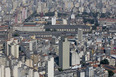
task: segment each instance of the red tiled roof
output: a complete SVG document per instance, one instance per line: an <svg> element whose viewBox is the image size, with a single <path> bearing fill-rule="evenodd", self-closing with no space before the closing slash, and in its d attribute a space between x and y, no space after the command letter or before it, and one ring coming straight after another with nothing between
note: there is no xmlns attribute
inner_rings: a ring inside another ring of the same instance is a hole
<svg viewBox="0 0 116 77"><path fill-rule="evenodd" d="M116 19L110 18L100 18L99 21L103 21L112 22L116 22Z"/></svg>
<svg viewBox="0 0 116 77"><path fill-rule="evenodd" d="M116 55L116 50L111 50L110 54L112 54Z"/></svg>
<svg viewBox="0 0 116 77"><path fill-rule="evenodd" d="M23 25L26 26L37 26L35 25Z"/></svg>
<svg viewBox="0 0 116 77"><path fill-rule="evenodd" d="M116 67L115 67L108 65L102 65L102 67L108 70L110 70L114 72L115 74L116 72Z"/></svg>
<svg viewBox="0 0 116 77"><path fill-rule="evenodd" d="M93 65L93 67L98 67L97 63L96 65Z"/></svg>

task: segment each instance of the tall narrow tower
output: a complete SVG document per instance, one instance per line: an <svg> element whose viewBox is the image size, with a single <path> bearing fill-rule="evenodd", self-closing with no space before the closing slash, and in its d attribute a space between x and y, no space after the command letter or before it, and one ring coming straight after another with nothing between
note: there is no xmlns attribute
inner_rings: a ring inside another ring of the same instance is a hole
<svg viewBox="0 0 116 77"><path fill-rule="evenodd" d="M53 17L52 20L52 25L56 25L56 17Z"/></svg>
<svg viewBox="0 0 116 77"><path fill-rule="evenodd" d="M46 77L54 77L54 58L50 56L46 64Z"/></svg>
<svg viewBox="0 0 116 77"><path fill-rule="evenodd" d="M78 40L81 41L83 40L83 30L82 29L78 29Z"/></svg>
<svg viewBox="0 0 116 77"><path fill-rule="evenodd" d="M69 55L70 47L70 43L67 39L67 38L62 37L59 43L59 66L63 69L68 69L69 67L69 62L70 64L69 59Z"/></svg>

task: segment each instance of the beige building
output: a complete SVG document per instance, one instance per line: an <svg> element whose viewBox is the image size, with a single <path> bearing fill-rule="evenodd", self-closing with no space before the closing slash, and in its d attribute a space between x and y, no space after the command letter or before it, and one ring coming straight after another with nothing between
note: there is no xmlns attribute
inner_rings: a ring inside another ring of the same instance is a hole
<svg viewBox="0 0 116 77"><path fill-rule="evenodd" d="M46 64L46 76L49 77L54 77L54 58L53 57L49 57L49 58Z"/></svg>
<svg viewBox="0 0 116 77"><path fill-rule="evenodd" d="M70 64L69 60L69 56L70 48L69 50L70 46L70 42L66 39L68 38L64 38L62 37L59 43L59 66L63 69L68 69L69 67L69 62Z"/></svg>
<svg viewBox="0 0 116 77"><path fill-rule="evenodd" d="M5 68L2 64L0 67L0 77L4 77L5 75Z"/></svg>
<svg viewBox="0 0 116 77"><path fill-rule="evenodd" d="M82 29L78 29L78 40L81 41L83 40L83 30Z"/></svg>
<svg viewBox="0 0 116 77"><path fill-rule="evenodd" d="M11 55L15 57L15 58L19 58L19 45L15 43L11 43L9 46L10 51Z"/></svg>
<svg viewBox="0 0 116 77"><path fill-rule="evenodd" d="M11 55L16 58L20 57L19 56L19 49L18 40L13 38L12 38L6 42L6 46L5 50L6 48L5 52L7 56Z"/></svg>
<svg viewBox="0 0 116 77"><path fill-rule="evenodd" d="M37 48L37 40L32 40L30 41L29 42L29 50L32 51L36 50Z"/></svg>
<svg viewBox="0 0 116 77"><path fill-rule="evenodd" d="M33 67L33 61L31 59L27 59L25 63L28 67Z"/></svg>
<svg viewBox="0 0 116 77"><path fill-rule="evenodd" d="M6 67L5 70L5 77L11 77L11 72L9 67Z"/></svg>

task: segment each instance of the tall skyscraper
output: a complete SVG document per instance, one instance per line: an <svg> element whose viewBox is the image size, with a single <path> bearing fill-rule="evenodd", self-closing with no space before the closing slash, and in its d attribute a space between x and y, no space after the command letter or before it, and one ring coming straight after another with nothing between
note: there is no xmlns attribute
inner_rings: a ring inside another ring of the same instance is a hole
<svg viewBox="0 0 116 77"><path fill-rule="evenodd" d="M33 69L29 69L29 77L33 77Z"/></svg>
<svg viewBox="0 0 116 77"><path fill-rule="evenodd" d="M37 13L41 13L42 11L42 6L41 1L38 2Z"/></svg>
<svg viewBox="0 0 116 77"><path fill-rule="evenodd" d="M93 67L87 67L86 70L86 77L94 77L94 71Z"/></svg>
<svg viewBox="0 0 116 77"><path fill-rule="evenodd" d="M0 67L0 77L4 77L5 75L5 68L2 64Z"/></svg>
<svg viewBox="0 0 116 77"><path fill-rule="evenodd" d="M67 39L67 38L62 37L59 43L59 66L63 69L68 69L69 67L69 62L70 64L69 59L69 55L70 47L70 43Z"/></svg>
<svg viewBox="0 0 116 77"><path fill-rule="evenodd" d="M49 58L46 64L46 77L54 77L54 58L53 57L49 57Z"/></svg>
<svg viewBox="0 0 116 77"><path fill-rule="evenodd" d="M83 30L82 29L78 29L78 40L81 41L83 40Z"/></svg>
<svg viewBox="0 0 116 77"><path fill-rule="evenodd" d="M39 77L39 73L35 71L34 73L34 77Z"/></svg>
<svg viewBox="0 0 116 77"><path fill-rule="evenodd" d="M77 77L86 77L85 74L85 70L84 69L80 69L78 70L77 71Z"/></svg>
<svg viewBox="0 0 116 77"><path fill-rule="evenodd" d="M15 43L11 43L9 46L9 50L11 54L12 55L16 58L19 58L19 45Z"/></svg>
<svg viewBox="0 0 116 77"><path fill-rule="evenodd" d="M9 67L6 67L5 70L5 77L11 77L11 72Z"/></svg>
<svg viewBox="0 0 116 77"><path fill-rule="evenodd" d="M22 9L22 20L24 21L27 17L27 9L28 8L24 7Z"/></svg>
<svg viewBox="0 0 116 77"><path fill-rule="evenodd" d="M71 54L71 65L73 66L79 64L80 64L80 58L78 53L74 51L72 51Z"/></svg>
<svg viewBox="0 0 116 77"><path fill-rule="evenodd" d="M56 19L58 17L58 13L59 12L55 11L55 15Z"/></svg>
<svg viewBox="0 0 116 77"><path fill-rule="evenodd" d="M14 66L13 71L13 75L14 77L18 77L18 66L16 66L18 65Z"/></svg>
<svg viewBox="0 0 116 77"><path fill-rule="evenodd" d="M32 40L30 41L29 42L29 50L31 51L35 51L37 48L37 40Z"/></svg>
<svg viewBox="0 0 116 77"><path fill-rule="evenodd" d="M52 8L52 0L47 0L47 8L50 9Z"/></svg>
<svg viewBox="0 0 116 77"><path fill-rule="evenodd" d="M56 17L53 17L52 20L52 25L56 25Z"/></svg>
<svg viewBox="0 0 116 77"><path fill-rule="evenodd" d="M15 57L16 58L20 57L19 56L19 49L18 40L13 38L12 38L6 42L6 52L5 52L7 56L11 55Z"/></svg>

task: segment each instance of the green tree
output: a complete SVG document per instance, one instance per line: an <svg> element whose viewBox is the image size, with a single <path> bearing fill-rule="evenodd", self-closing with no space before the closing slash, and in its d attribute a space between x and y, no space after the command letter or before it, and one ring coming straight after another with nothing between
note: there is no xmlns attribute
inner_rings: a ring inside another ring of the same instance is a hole
<svg viewBox="0 0 116 77"><path fill-rule="evenodd" d="M96 30L96 26L92 26L92 30Z"/></svg>
<svg viewBox="0 0 116 77"><path fill-rule="evenodd" d="M84 61L79 62L83 65L81 66L84 67L86 66L86 62Z"/></svg>
<svg viewBox="0 0 116 77"><path fill-rule="evenodd" d="M83 17L83 21L86 25L87 22L87 19Z"/></svg>
<svg viewBox="0 0 116 77"><path fill-rule="evenodd" d="M95 26L99 26L99 23L97 22L96 21Z"/></svg>
<svg viewBox="0 0 116 77"><path fill-rule="evenodd" d="M46 15L44 16L54 16L55 14L55 12L49 12L44 14Z"/></svg>
<svg viewBox="0 0 116 77"><path fill-rule="evenodd" d="M110 70L108 70L108 73L109 77L112 77L114 74L114 72Z"/></svg>
<svg viewBox="0 0 116 77"><path fill-rule="evenodd" d="M100 61L100 64L109 64L109 61L107 59L103 59L105 60Z"/></svg>
<svg viewBox="0 0 116 77"><path fill-rule="evenodd" d="M58 68L59 71L63 71L63 69L62 68Z"/></svg>
<svg viewBox="0 0 116 77"><path fill-rule="evenodd" d="M46 31L52 31L48 28L46 29L44 30Z"/></svg>
<svg viewBox="0 0 116 77"><path fill-rule="evenodd" d="M53 29L53 31L58 31L55 29Z"/></svg>
<svg viewBox="0 0 116 77"><path fill-rule="evenodd" d="M20 34L16 33L12 36L16 37L19 36L19 35Z"/></svg>
<svg viewBox="0 0 116 77"><path fill-rule="evenodd" d="M62 17L60 16L66 17L68 15L64 13L58 13L58 17Z"/></svg>
<svg viewBox="0 0 116 77"><path fill-rule="evenodd" d="M104 18L106 17L105 13L101 13L101 16L99 17Z"/></svg>
<svg viewBox="0 0 116 77"><path fill-rule="evenodd" d="M87 12L83 12L82 15L88 15L88 13Z"/></svg>
<svg viewBox="0 0 116 77"><path fill-rule="evenodd" d="M92 19L87 20L92 24L94 24L94 20Z"/></svg>

